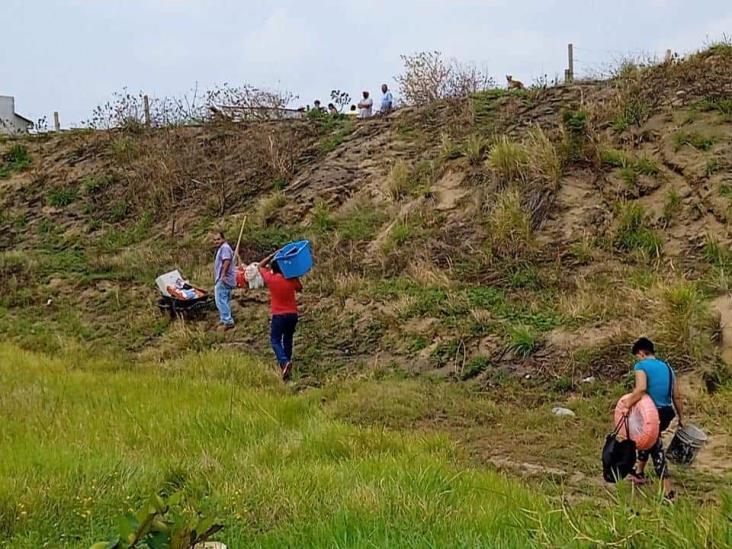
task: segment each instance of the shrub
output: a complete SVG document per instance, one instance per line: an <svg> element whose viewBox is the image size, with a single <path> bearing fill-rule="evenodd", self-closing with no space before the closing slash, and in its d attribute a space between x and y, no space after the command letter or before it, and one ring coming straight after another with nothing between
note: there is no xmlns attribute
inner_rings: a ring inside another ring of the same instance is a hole
<svg viewBox="0 0 732 549"><path fill-rule="evenodd" d="M496 202L489 215L489 227L491 248L493 252L500 256L507 257L521 257L531 248L532 230L530 214L523 209L519 192L512 189L501 192L496 198Z"/></svg>
<svg viewBox="0 0 732 549"><path fill-rule="evenodd" d="M473 65L459 62L454 59L446 59L439 51L431 51L401 56L404 66L404 72L396 77L402 97L408 104L424 104L446 98L466 97L473 93L479 92L494 87L494 81L485 71Z"/></svg>
<svg viewBox="0 0 732 549"><path fill-rule="evenodd" d="M527 172L529 161L527 153L523 146L511 140L503 135L493 146L489 153L488 164L498 182L505 184L512 182L525 181L527 176Z"/></svg>
<svg viewBox="0 0 732 549"><path fill-rule="evenodd" d="M614 239L614 243L617 248L627 251L639 251L648 257L657 256L660 252L662 242L660 237L650 225L644 210L638 203L624 202L618 205L615 213L616 223Z"/></svg>
<svg viewBox="0 0 732 549"><path fill-rule="evenodd" d="M710 137L706 137L696 132L689 132L681 131L674 134L674 150L677 151L681 149L685 144L702 151L708 151L714 145L714 139Z"/></svg>
<svg viewBox="0 0 732 549"><path fill-rule="evenodd" d="M77 189L69 187L63 187L50 190L47 195L47 200L50 206L55 207L64 207L70 204L76 200L78 196L78 192Z"/></svg>

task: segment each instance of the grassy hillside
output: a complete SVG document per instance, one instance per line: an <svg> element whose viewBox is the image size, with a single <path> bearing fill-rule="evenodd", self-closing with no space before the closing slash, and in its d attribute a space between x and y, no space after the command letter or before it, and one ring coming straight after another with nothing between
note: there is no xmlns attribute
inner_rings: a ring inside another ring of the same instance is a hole
<svg viewBox="0 0 732 549"><path fill-rule="evenodd" d="M227 527L218 537L232 547L372 547L475 546L508 547L552 546L579 547L608 543L637 547L686 546L725 547L732 542L730 499L700 507L688 501L672 508L661 503L657 494L623 491L600 502L571 503L562 497L563 489L545 478L539 492L501 474L472 466L464 452L445 436L352 425L336 417L356 402L352 395L369 388L365 382L332 392L316 390L293 396L264 364L216 352L189 356L151 368L142 365L132 370L102 359L93 362L52 359L4 346L0 348L0 368L3 458L0 462L0 545L11 547L85 547L114 533L116 517L139 506L154 491L186 490L188 506L217 518Z"/></svg>
<svg viewBox="0 0 732 549"><path fill-rule="evenodd" d="M724 524L732 449L732 322L730 226L732 186L732 46L722 43L680 61L644 68L623 65L612 80L517 91L494 90L460 100L437 102L366 121L318 117L294 121L106 131L74 131L0 142L0 329L5 341L2 375L13 388L0 410L12 423L4 438L12 447L0 520L9 538L30 545L53 537L48 514L68 507L74 483L106 482L112 493L94 492L94 518L65 515L59 531L88 541L107 529L128 496L137 502L184 470L185 486L197 503L227 517L227 539L268 545L332 539L331 545L366 545L370 531L377 546L398 539L412 545L477 544L487 530L510 544L591 545L593 539L643 546L697 544L707 534L720 546L730 538ZM674 470L685 501L677 511L659 509L650 492L619 504L597 479L598 454L615 400L631 386L629 345L641 334L652 338L679 373L690 417L712 436L694 468ZM156 310L155 276L177 267L195 283L210 288L212 257L206 234L222 228L233 241L244 219L243 258L255 261L293 238L310 238L317 267L306 277L293 383L282 389L270 375L266 292L239 292L234 302L237 330L219 334L213 310L200 322L171 321ZM620 519L641 506L654 527L642 536ZM312 494L275 478L323 478L336 476ZM21 493L39 520L19 520L14 493ZM451 511L428 525L416 512L436 513L438 501ZM722 508L698 521L689 519L695 505ZM558 419L550 411L555 405L570 406L578 416ZM231 490L246 483L246 505L237 507ZM495 492L517 494L509 503L480 488L495 485ZM399 518L393 532L378 521L391 514ZM271 489L284 508L255 495ZM414 479L408 465L413 459L426 473ZM528 485L496 475L496 470L521 476ZM577 529L559 517L577 511ZM39 463L40 444L55 458ZM285 464L275 450L298 458ZM539 487L548 494L525 502ZM233 436L234 417L242 428Z"/></svg>

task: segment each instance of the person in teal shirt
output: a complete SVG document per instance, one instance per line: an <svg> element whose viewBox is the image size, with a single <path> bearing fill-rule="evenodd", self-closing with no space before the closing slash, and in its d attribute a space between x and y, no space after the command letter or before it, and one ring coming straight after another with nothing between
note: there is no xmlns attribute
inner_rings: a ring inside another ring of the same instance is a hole
<svg viewBox="0 0 732 549"><path fill-rule="evenodd" d="M669 426L674 417L678 416L678 424L682 427L682 417L683 405L678 385L675 381L675 375L671 367L666 363L656 358L653 341L643 337L635 342L632 348L632 353L638 360L634 367L635 381L634 391L622 401L627 412L647 393L655 404L658 410L660 421L658 438L652 449L639 451L637 457L637 465L635 469L630 475L631 480L637 484L644 484L646 480L644 472L648 459L652 457L656 474L662 480L666 499L672 502L675 496L669 477L661 435Z"/></svg>

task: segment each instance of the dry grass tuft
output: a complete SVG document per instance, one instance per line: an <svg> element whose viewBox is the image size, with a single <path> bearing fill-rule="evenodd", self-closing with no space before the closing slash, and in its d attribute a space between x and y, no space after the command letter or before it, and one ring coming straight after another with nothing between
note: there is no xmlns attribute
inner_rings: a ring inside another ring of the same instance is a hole
<svg viewBox="0 0 732 549"><path fill-rule="evenodd" d="M489 157L487 163L497 181L502 184L508 184L512 182L521 182L527 179L529 163L527 152L522 145L511 140L505 136L501 136L490 150Z"/></svg>
<svg viewBox="0 0 732 549"><path fill-rule="evenodd" d="M539 126L529 131L525 144L528 161L528 172L531 178L540 182L552 191L557 191L563 172L563 162L558 149Z"/></svg>
<svg viewBox="0 0 732 549"><path fill-rule="evenodd" d="M518 258L530 251L532 244L532 226L530 214L522 206L520 193L515 189L508 189L499 193L496 197L496 203L489 215L489 228L491 249L497 256Z"/></svg>

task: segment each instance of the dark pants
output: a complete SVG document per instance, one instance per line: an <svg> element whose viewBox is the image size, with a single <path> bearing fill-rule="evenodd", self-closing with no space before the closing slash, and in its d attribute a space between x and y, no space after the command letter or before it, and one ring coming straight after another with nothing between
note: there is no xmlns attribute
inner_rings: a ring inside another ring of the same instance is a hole
<svg viewBox="0 0 732 549"><path fill-rule="evenodd" d="M298 319L298 315L294 313L290 314L273 315L271 319L271 345L280 366L281 367L292 360L293 348L293 339Z"/></svg>
<svg viewBox="0 0 732 549"><path fill-rule="evenodd" d="M661 435L669 426L676 414L672 406L667 407L658 408L660 422L658 439L652 448L648 450L642 450L638 451L637 459L641 462L648 462L649 456L652 457L655 471L658 477L662 479L668 477L668 473Z"/></svg>

